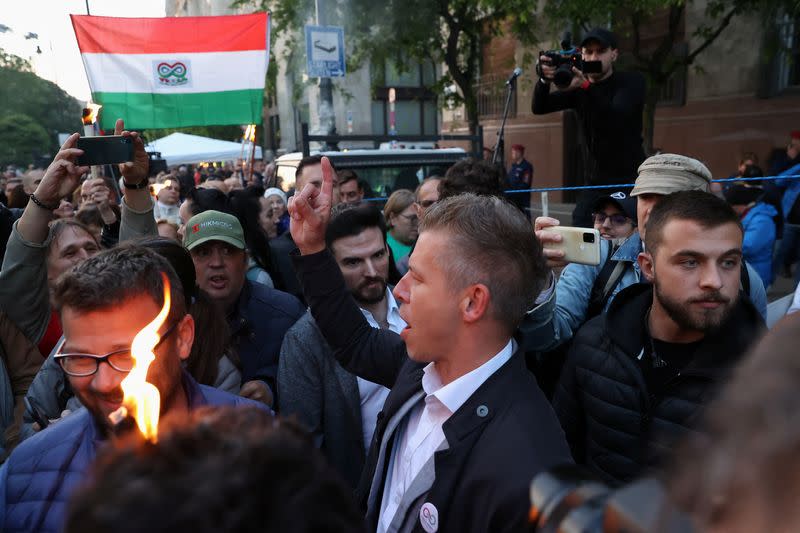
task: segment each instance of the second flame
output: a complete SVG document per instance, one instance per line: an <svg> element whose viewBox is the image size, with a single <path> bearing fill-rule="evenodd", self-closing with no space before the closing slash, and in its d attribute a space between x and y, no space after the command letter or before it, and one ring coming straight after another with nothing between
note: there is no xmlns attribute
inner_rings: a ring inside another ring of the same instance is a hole
<svg viewBox="0 0 800 533"><path fill-rule="evenodd" d="M166 320L170 311L171 301L170 284L166 274L162 273L164 296L164 303L159 314L134 337L131 348L131 353L134 360L133 368L121 383L121 387L124 393L123 406L134 418L140 431L145 438L153 442L157 442L158 425L160 410L160 393L156 386L146 380L149 367L155 359L154 349L160 340L159 330Z"/></svg>

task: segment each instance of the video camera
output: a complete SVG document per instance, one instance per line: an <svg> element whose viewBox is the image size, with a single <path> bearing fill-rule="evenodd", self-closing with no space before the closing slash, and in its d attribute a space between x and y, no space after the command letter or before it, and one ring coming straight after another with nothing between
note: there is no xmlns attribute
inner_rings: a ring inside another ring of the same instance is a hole
<svg viewBox="0 0 800 533"><path fill-rule="evenodd" d="M537 475L532 482L530 489L531 507L529 517L530 533L554 533L559 532L582 533L692 533L694 529L688 516L678 510L669 502L662 484L654 478L645 478L615 490L598 481L592 479L577 465L565 465Z"/></svg>
<svg viewBox="0 0 800 533"><path fill-rule="evenodd" d="M147 152L149 160L149 175L155 175L162 171L165 172L168 170L166 160L161 157L161 153L153 151L154 152Z"/></svg>
<svg viewBox="0 0 800 533"><path fill-rule="evenodd" d="M602 72L602 61L584 61L580 50L573 45L571 32L565 32L561 41L561 50L540 51L539 55L547 57L550 61L550 65L557 68L553 76L553 81L557 88L563 89L569 86L574 77L573 67L587 74ZM540 63L537 63L536 69L539 76L544 78Z"/></svg>

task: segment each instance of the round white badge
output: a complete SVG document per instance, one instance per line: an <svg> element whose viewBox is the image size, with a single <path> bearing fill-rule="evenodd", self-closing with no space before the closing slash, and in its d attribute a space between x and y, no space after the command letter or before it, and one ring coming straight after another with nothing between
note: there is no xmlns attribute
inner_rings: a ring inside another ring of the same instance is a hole
<svg viewBox="0 0 800 533"><path fill-rule="evenodd" d="M434 505L426 502L422 506L420 510L420 521L423 528L427 533L435 533L438 529L439 522L438 511Z"/></svg>

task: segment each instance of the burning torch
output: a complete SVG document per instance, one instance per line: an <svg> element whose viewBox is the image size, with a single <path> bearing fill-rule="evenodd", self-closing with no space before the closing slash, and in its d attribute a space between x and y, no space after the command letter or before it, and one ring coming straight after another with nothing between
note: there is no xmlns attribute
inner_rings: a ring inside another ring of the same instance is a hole
<svg viewBox="0 0 800 533"><path fill-rule="evenodd" d="M86 106L82 111L82 119L84 136L95 136L95 127L94 125L96 121L98 113L102 106L89 102L88 101ZM93 179L99 177L99 172L96 166L91 166L90 172Z"/></svg>
<svg viewBox="0 0 800 533"><path fill-rule="evenodd" d="M156 317L134 337L130 351L134 361L133 367L121 384L124 395L123 405L108 416L115 429L121 427L132 417L142 436L153 443L157 442L158 423L160 412L160 394L156 386L146 381L148 369L155 358L154 350L160 340L159 330L166 320L169 314L171 302L170 284L166 274L162 273L164 300L162 308Z"/></svg>
<svg viewBox="0 0 800 533"><path fill-rule="evenodd" d="M246 179L246 185L252 184L253 167L255 151L256 131L256 125L252 123L250 131L250 145L249 164Z"/></svg>

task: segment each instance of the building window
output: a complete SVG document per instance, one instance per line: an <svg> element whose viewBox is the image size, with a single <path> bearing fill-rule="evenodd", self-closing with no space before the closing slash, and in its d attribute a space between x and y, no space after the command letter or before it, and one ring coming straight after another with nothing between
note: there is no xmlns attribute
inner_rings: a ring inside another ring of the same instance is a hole
<svg viewBox="0 0 800 533"><path fill-rule="evenodd" d="M394 63L387 60L384 64L373 64L371 71L374 95L371 107L372 127L373 133L377 135L389 135L391 128L389 93L392 87L395 91L395 130L398 135L437 135L438 129L437 96L429 89L436 81L435 65L431 62L412 64L406 71L401 71Z"/></svg>
<svg viewBox="0 0 800 533"><path fill-rule="evenodd" d="M687 76L688 70L687 65L680 65L672 74L666 82L660 89L657 105L666 106L681 106L685 105L686 99ZM673 51L673 55L678 58L685 58L688 54L688 44L684 42L674 44Z"/></svg>
<svg viewBox="0 0 800 533"><path fill-rule="evenodd" d="M777 89L781 90L800 86L800 18L789 16L791 15L784 15L779 18L777 25L777 34L779 42L776 65L777 75Z"/></svg>

